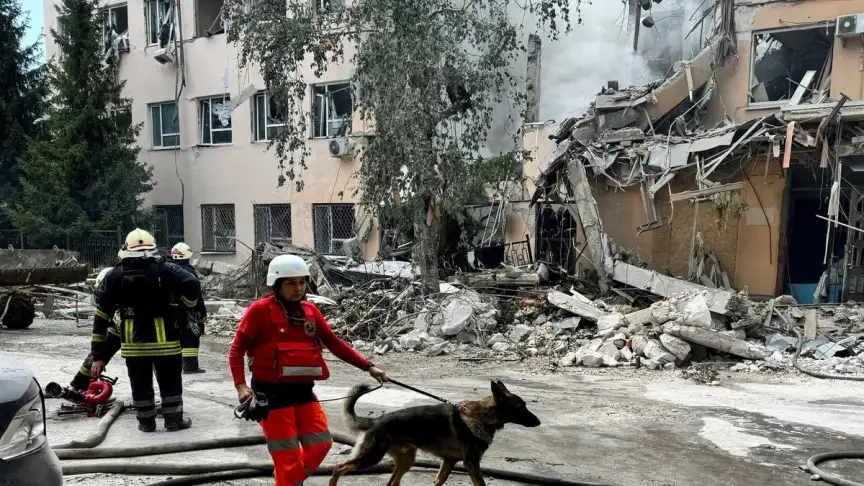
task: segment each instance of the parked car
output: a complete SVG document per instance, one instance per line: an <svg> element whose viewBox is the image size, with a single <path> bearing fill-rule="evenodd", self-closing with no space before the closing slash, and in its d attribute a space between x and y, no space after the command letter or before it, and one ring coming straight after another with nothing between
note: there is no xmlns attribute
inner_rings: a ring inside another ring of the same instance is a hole
<svg viewBox="0 0 864 486"><path fill-rule="evenodd" d="M62 469L58 458L48 444L46 433L46 418L43 392L31 369L19 361L0 356L0 486L63 486Z"/></svg>

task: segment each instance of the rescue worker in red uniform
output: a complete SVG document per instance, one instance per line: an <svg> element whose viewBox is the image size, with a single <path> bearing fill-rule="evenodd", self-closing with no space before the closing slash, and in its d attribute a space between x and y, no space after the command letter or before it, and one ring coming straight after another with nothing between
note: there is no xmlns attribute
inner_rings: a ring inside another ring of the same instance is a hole
<svg viewBox="0 0 864 486"><path fill-rule="evenodd" d="M317 307L304 299L310 270L302 258L292 255L279 255L269 265L266 283L274 289L273 295L258 300L247 309L240 323L229 352L229 363L240 403L248 403L256 394L266 397L268 412L261 423L273 461L276 486L292 486L300 484L323 462L332 444L326 416L313 391L314 381L327 380L329 372L322 354L322 344L340 359L361 369L380 382L388 380L385 373L335 335ZM245 383L244 354L248 361L251 372L251 388Z"/></svg>

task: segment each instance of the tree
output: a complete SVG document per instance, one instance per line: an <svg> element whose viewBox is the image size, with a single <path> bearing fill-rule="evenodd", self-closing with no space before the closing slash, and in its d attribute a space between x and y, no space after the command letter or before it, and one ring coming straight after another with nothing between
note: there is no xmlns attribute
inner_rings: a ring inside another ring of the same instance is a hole
<svg viewBox="0 0 864 486"><path fill-rule="evenodd" d="M16 0L0 0L0 77L3 81L0 87L0 228L7 226L10 222L3 209L8 202L15 200L19 191L19 172L18 163L26 150L28 137L35 137L39 130L36 120L41 116L41 105L45 95L44 84L44 66L39 64L40 51L39 46L41 39L32 45L24 45L24 38L28 25L28 20L22 11L20 3Z"/></svg>
<svg viewBox="0 0 864 486"><path fill-rule="evenodd" d="M352 63L355 109L373 132L362 148L358 187L361 205L376 214L396 212L414 223L415 257L421 270L424 292L438 292L437 254L442 214L459 216L464 205L485 197L484 188L491 182L509 180L515 161L521 178L520 153L491 158L482 156L497 111L502 104L521 114L525 109L524 76L514 74L514 63L523 54L527 30L536 27L555 37L561 27L569 30L569 0L525 0L524 4L506 0L358 0L348 9L331 7L338 2L298 0L286 0L259 0L250 9L244 0L228 0L226 9L232 22L229 39L240 42L241 62L261 68L269 93L291 124L272 143L280 163L280 184L290 179L302 190L302 172L308 152L307 113L303 107L308 87L300 72L307 63L318 77L333 63ZM515 140L522 137L518 130L510 136ZM524 18L533 19L530 26L523 23Z"/></svg>
<svg viewBox="0 0 864 486"><path fill-rule="evenodd" d="M15 226L37 242L48 243L59 234L84 235L95 229L115 229L132 226L143 201L143 195L152 189L152 169L138 162L139 149L136 144L141 125L132 125L130 115L131 99L122 96L123 81L118 78L117 66L103 62L102 41L103 26L98 0L64 0L56 9L62 20L62 31L50 30L62 55L50 64L48 70L48 86L51 94L47 115L48 139L31 141L20 168L21 196L10 212Z"/></svg>

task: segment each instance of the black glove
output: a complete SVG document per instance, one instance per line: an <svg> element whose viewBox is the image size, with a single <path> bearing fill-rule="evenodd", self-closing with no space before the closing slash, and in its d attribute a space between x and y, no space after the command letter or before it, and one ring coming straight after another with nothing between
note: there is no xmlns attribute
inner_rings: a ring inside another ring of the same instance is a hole
<svg viewBox="0 0 864 486"><path fill-rule="evenodd" d="M255 393L252 399L236 408L234 413L236 418L259 422L263 420L266 420L269 414L269 409L266 395L258 393Z"/></svg>

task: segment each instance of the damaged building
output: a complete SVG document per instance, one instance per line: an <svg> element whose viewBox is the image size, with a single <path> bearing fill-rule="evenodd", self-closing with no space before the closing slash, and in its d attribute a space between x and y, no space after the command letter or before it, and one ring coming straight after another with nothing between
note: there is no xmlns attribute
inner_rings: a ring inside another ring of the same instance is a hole
<svg viewBox="0 0 864 486"><path fill-rule="evenodd" d="M585 249L578 261L560 260L572 272L596 271L603 279L639 289L693 282L705 287L745 290L753 297L791 294L802 303L860 300L864 295L864 223L864 139L861 54L864 29L864 6L855 3L821 0L794 3L771 1L748 5L730 0L704 1L685 33L702 36L701 48L692 58L675 63L666 77L643 86L624 87L611 80L600 90L585 116L533 127L523 138L537 165L526 168L538 221L545 222L550 211L572 228L572 248ZM650 14L639 1L631 1L631 39L635 51L650 22L635 21ZM540 228L536 234L536 248L554 248L561 236Z"/></svg>

